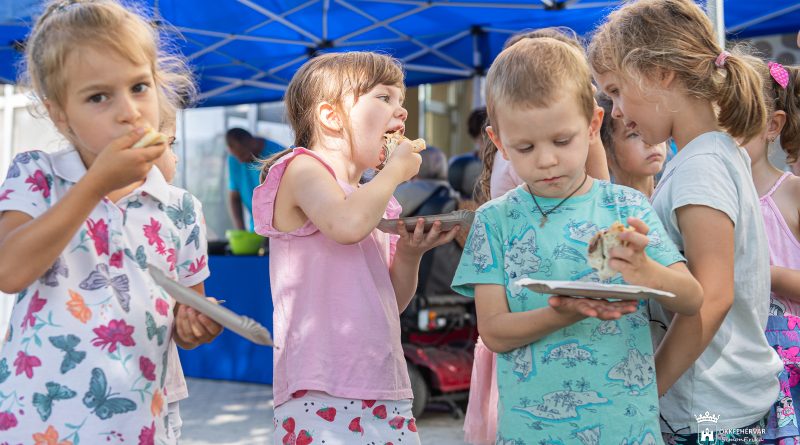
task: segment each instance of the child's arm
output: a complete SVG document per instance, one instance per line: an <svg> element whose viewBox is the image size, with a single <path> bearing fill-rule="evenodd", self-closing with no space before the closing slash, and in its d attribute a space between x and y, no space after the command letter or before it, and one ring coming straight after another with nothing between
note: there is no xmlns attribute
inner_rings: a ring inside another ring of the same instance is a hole
<svg viewBox="0 0 800 445"><path fill-rule="evenodd" d="M418 171L421 160L420 154L414 152L410 143L406 140L395 149L384 168L369 182L346 196L335 179L319 161L308 156L298 156L288 166L283 179L289 187L291 198L302 213L326 236L342 244L352 244L363 240L378 224L398 184L413 177ZM278 200L282 196L279 191Z"/></svg>
<svg viewBox="0 0 800 445"><path fill-rule="evenodd" d="M734 224L724 212L706 206L688 205L676 210L678 223L684 240L685 254L691 271L703 288L703 302L698 314L692 316L676 314L655 356L656 370L659 395L663 395L700 356L716 334L733 303L734 297Z"/></svg>
<svg viewBox="0 0 800 445"><path fill-rule="evenodd" d="M488 284L475 285L475 297L479 332L487 348L497 353L503 353L532 343L558 330L573 324L587 317L595 317L606 320L612 320L637 310L638 301L611 302L602 300L584 299L559 296L550 297L549 307L521 312L510 312L504 287L500 285Z"/></svg>
<svg viewBox="0 0 800 445"><path fill-rule="evenodd" d="M775 266L771 266L770 270L771 274L771 290L778 295L800 303L800 271L783 267Z"/></svg>
<svg viewBox="0 0 800 445"><path fill-rule="evenodd" d="M62 252L102 198L111 192L145 178L153 163L167 147L163 144L144 148L129 149L145 131L139 128L115 140L100 153L85 176L56 203L36 219L20 211L7 211L0 214L0 292L15 293L22 291L47 271ZM25 267L20 267L20 258L25 258Z"/></svg>
<svg viewBox="0 0 800 445"><path fill-rule="evenodd" d="M416 292L420 262L423 254L430 249L446 243L452 241L460 230L460 225L446 232L441 232L441 222L437 220L427 234L424 233L424 221L421 217L417 222L414 232L410 234L406 231L404 224L398 222L398 231L400 236L395 254L390 267L390 274L398 305L398 309L401 313L408 305Z"/></svg>
<svg viewBox="0 0 800 445"><path fill-rule="evenodd" d="M187 306L176 304L175 311L175 341L177 345L186 350L195 348L202 344L209 343L222 332L223 327L205 315ZM204 282L190 287L199 294L205 296Z"/></svg>
<svg viewBox="0 0 800 445"><path fill-rule="evenodd" d="M673 312L688 315L694 315L701 306L703 299L703 290L698 282L689 271L685 264L681 262L666 266L662 265L647 256L645 249L650 241L647 235L650 229L645 222L637 218L628 218L628 223L636 232L623 232L620 236L621 241L626 241L628 245L615 248L610 252L612 258L609 263L612 268L621 272L625 281L631 284L644 286L673 293L677 297L665 297L657 298L658 303Z"/></svg>

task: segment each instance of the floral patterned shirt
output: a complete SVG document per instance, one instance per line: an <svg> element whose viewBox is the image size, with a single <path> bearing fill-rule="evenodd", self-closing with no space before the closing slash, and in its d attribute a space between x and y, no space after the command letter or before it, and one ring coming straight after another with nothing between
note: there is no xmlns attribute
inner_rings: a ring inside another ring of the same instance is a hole
<svg viewBox="0 0 800 445"><path fill-rule="evenodd" d="M589 318L554 332L530 344L497 356L497 381L499 393L497 443L505 445L562 444L661 444L653 356L647 303L642 301L637 311L612 322ZM539 228L540 214L531 196L523 185L479 208L453 282L454 291L473 297L476 284L495 284L505 286L509 309L513 312L531 311L548 305L548 296L513 284L520 278L577 281L599 281L598 275L586 262L588 241L600 229L607 228L616 221L626 223L628 217L639 217L649 226L650 243L645 252L663 266L683 261L644 195L632 189L596 180L589 192L569 199L550 213L545 227ZM544 211L557 207L561 199L536 197ZM619 273L611 282L624 283Z"/></svg>
<svg viewBox="0 0 800 445"><path fill-rule="evenodd" d="M155 166L140 187L115 203L103 198L47 272L16 297L7 338L0 352L0 444L140 444L175 444L171 429L165 427L166 406L165 379L169 347L172 334L174 300L153 282L145 268L152 263L186 286L198 285L208 277L205 225L199 201L186 191L168 184ZM34 150L16 156L0 189L0 211L21 211L35 218L46 212L80 180L87 170L74 148L50 154Z"/></svg>

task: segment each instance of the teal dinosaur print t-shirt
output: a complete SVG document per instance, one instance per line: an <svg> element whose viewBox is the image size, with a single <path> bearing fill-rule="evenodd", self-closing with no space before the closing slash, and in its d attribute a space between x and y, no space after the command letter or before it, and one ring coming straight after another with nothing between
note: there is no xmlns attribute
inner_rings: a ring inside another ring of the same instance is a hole
<svg viewBox="0 0 800 445"><path fill-rule="evenodd" d="M563 444L604 445L662 444L658 419L658 403L647 304L643 300L637 311L612 322L588 318L551 334L529 345L497 356L497 376L499 394L497 443L518 445ZM476 284L504 285L510 312L521 312L547 307L549 296L513 284L522 278L581 281L601 281L587 262L588 242L595 233L617 221L627 224L627 217L640 217L650 228L650 245L645 249L649 257L666 266L685 261L665 232L661 223L644 195L632 189L596 179L589 192L569 199L550 214L543 228L539 225L541 215L526 188L521 186L479 208L453 281L453 290L473 298ZM539 205L546 212L555 207L561 200L536 197ZM619 273L610 283L624 283Z"/></svg>

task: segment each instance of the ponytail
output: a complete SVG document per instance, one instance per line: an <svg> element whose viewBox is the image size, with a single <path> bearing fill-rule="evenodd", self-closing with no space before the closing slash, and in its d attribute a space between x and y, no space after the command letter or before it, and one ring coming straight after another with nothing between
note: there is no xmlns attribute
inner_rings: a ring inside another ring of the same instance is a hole
<svg viewBox="0 0 800 445"><path fill-rule="evenodd" d="M717 102L719 109L718 122L730 135L744 144L765 130L767 122L767 110L765 104L763 92L763 78L744 57L737 55L731 55L724 61L725 77L720 87Z"/></svg>
<svg viewBox="0 0 800 445"><path fill-rule="evenodd" d="M260 161L260 171L259 182L263 183L270 169L278 160L292 151L294 147L290 147L270 156L270 157Z"/></svg>

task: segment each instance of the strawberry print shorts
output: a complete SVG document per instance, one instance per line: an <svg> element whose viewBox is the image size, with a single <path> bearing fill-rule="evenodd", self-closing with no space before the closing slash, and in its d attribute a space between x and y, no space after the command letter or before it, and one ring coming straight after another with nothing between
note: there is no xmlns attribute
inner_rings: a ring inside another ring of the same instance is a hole
<svg viewBox="0 0 800 445"><path fill-rule="evenodd" d="M415 420L411 413L412 403L410 399L397 401L373 400L357 400L333 397L326 393L317 391L299 391L294 393L292 399L274 409L274 444L295 445L420 445Z"/></svg>

